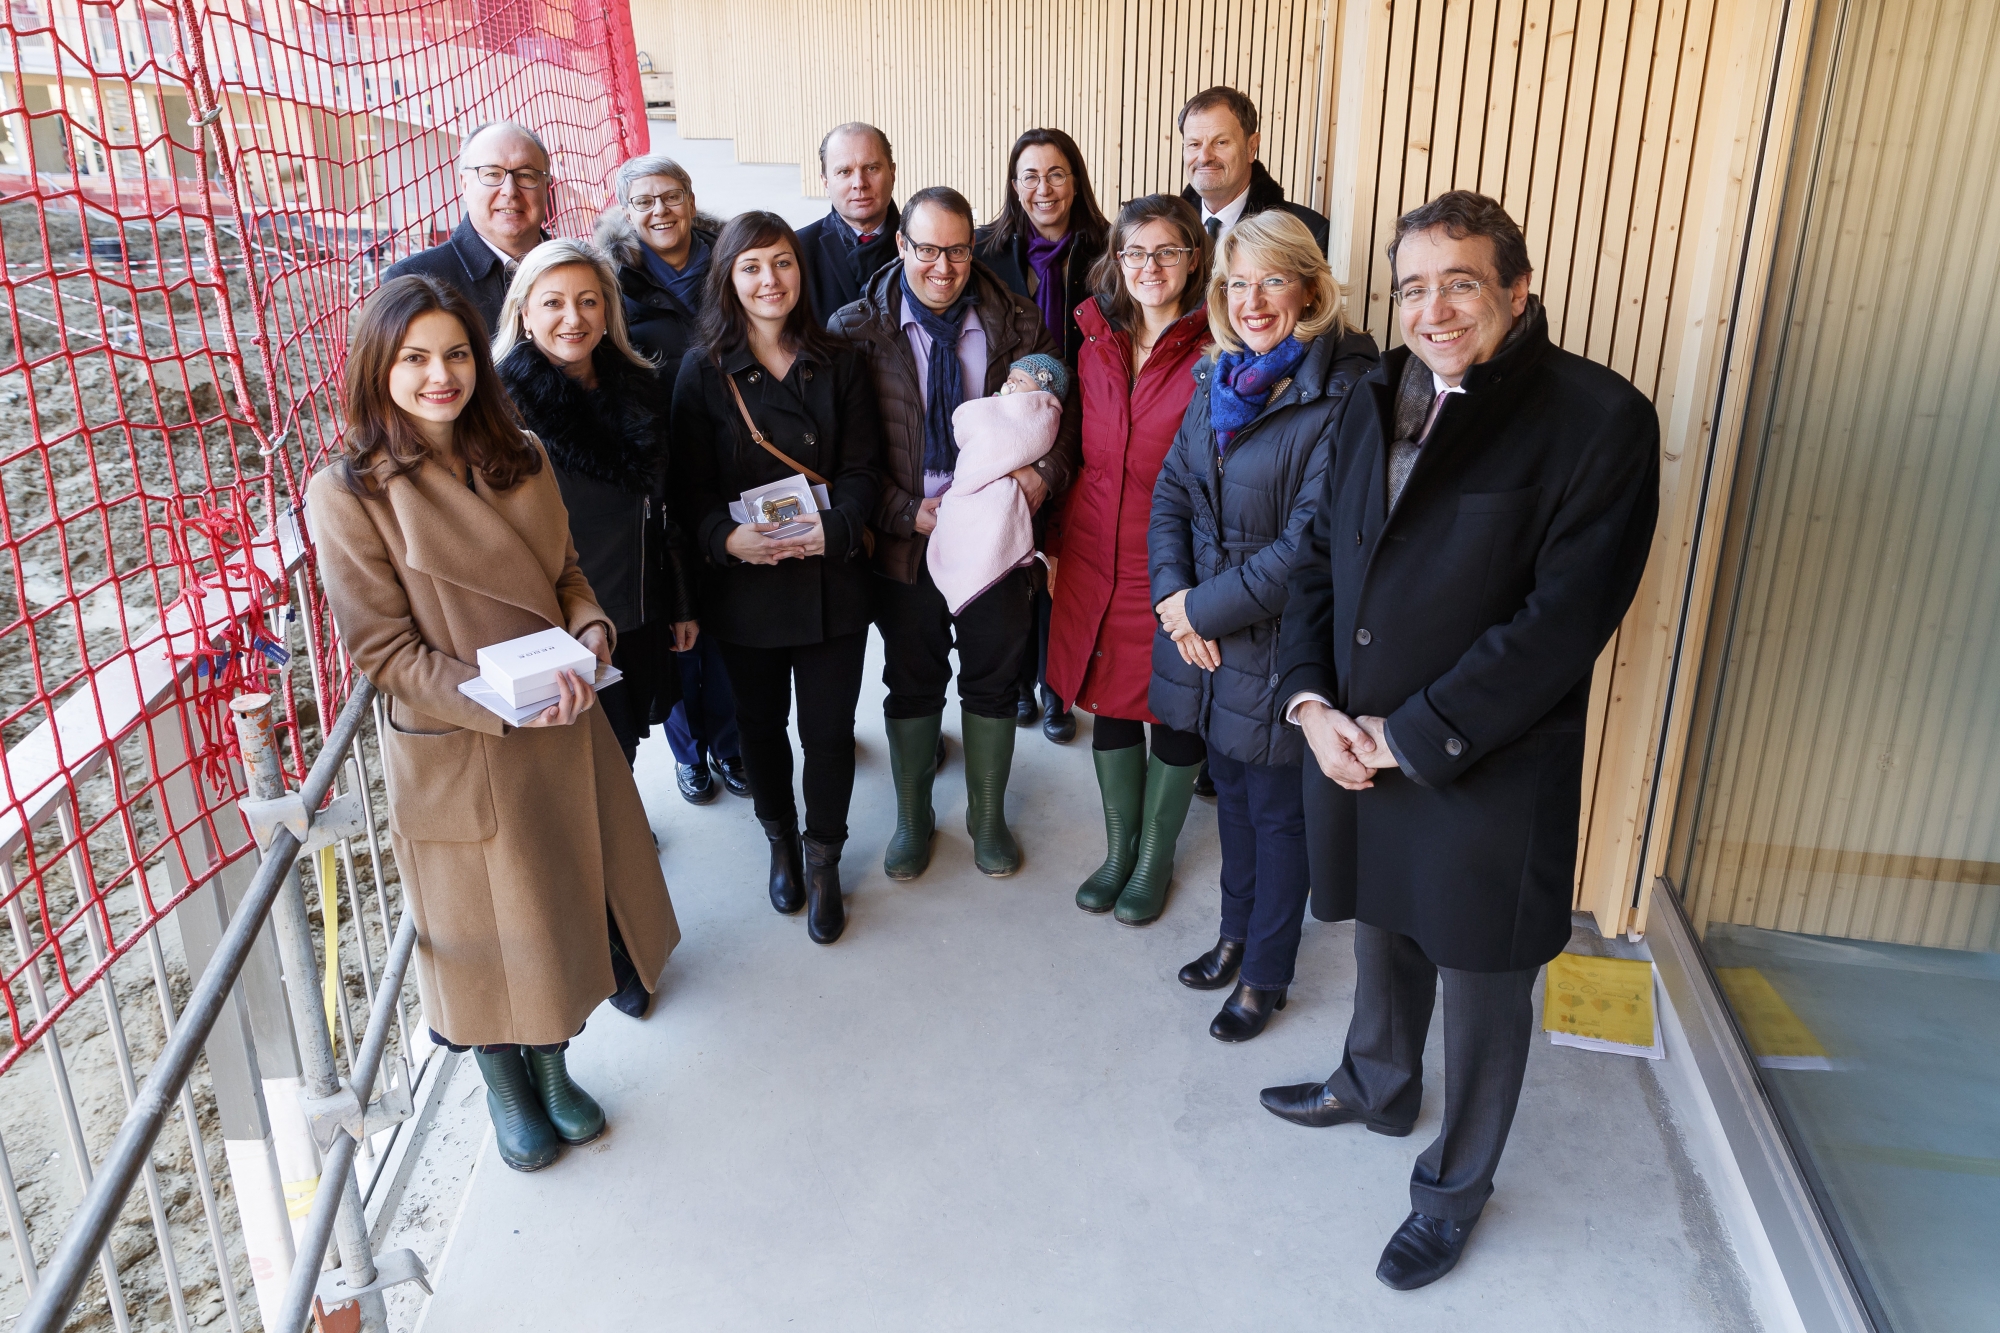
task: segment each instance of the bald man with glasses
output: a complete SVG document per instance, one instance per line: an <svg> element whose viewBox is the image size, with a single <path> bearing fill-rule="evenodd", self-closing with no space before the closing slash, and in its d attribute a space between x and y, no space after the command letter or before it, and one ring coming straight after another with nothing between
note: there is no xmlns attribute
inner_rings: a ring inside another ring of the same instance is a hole
<svg viewBox="0 0 2000 1333"><path fill-rule="evenodd" d="M517 262L544 239L552 181L549 152L534 131L513 122L494 122L477 127L463 142L459 158L459 180L464 216L446 242L400 260L383 274L384 281L411 273L432 277L461 292L482 315L489 338L493 333Z"/></svg>

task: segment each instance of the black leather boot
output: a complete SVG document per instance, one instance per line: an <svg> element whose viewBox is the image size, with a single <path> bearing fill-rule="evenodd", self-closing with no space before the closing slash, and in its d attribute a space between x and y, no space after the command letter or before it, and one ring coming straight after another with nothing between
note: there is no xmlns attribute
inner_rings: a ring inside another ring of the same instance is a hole
<svg viewBox="0 0 2000 1333"><path fill-rule="evenodd" d="M807 835L803 841L806 866L807 919L809 937L816 943L828 945L836 941L844 931L845 917L839 871L839 864L843 843L824 841Z"/></svg>
<svg viewBox="0 0 2000 1333"><path fill-rule="evenodd" d="M1218 1040L1231 1043L1251 1040L1262 1032L1273 1012L1286 1007L1287 989L1263 990L1242 982L1211 1023L1210 1035Z"/></svg>
<svg viewBox="0 0 2000 1333"><path fill-rule="evenodd" d="M1077 733L1077 726L1073 712L1063 706L1063 701L1051 691L1044 689L1041 717L1042 731L1046 738L1058 744L1066 744L1073 740Z"/></svg>
<svg viewBox="0 0 2000 1333"><path fill-rule="evenodd" d="M1240 966L1245 947L1243 942L1219 939L1214 948L1183 967L1177 976L1182 985L1199 990L1215 990L1228 985L1235 977Z"/></svg>
<svg viewBox="0 0 2000 1333"><path fill-rule="evenodd" d="M769 895L774 909L782 914L796 913L806 902L805 877L801 864L801 842L795 823L760 820L770 845Z"/></svg>

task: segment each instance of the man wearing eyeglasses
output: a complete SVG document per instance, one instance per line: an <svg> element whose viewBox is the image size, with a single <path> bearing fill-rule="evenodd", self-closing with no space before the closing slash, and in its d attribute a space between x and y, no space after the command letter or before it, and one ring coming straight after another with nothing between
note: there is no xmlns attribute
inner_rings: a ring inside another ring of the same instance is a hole
<svg viewBox="0 0 2000 1333"><path fill-rule="evenodd" d="M1290 213L1304 223L1324 254L1329 241L1329 220L1308 206L1288 200L1282 187L1257 158L1261 143L1258 108L1246 95L1230 87L1216 85L1191 97L1175 119L1189 181L1182 197L1197 209L1212 246L1224 232L1244 218L1275 207Z"/></svg>
<svg viewBox="0 0 2000 1333"><path fill-rule="evenodd" d="M1355 1004L1341 1066L1322 1082L1264 1089L1262 1103L1275 1115L1308 1128L1360 1123L1383 1135L1407 1136L1420 1114L1425 1036L1442 981L1445 1039L1443 1129L1414 1165L1410 1212L1382 1253L1376 1276L1399 1291L1427 1285L1454 1267L1489 1195L1518 1101L1532 1037L1532 989L1540 968L1567 946L1592 666L1631 604L1650 551L1657 513L1659 420L1650 402L1622 376L1553 345L1520 229L1493 199L1456 190L1402 216L1388 251L1402 340L1366 378L1338 433L1313 529L1291 576L1278 660L1279 695L1310 746L1305 795L1314 915L1355 921Z"/></svg>
<svg viewBox="0 0 2000 1333"><path fill-rule="evenodd" d="M1022 851L1005 825L1004 796L1013 753L1021 662L1030 642L1032 585L1026 568L1016 568L953 616L932 579L926 557L941 498L952 483L958 453L951 415L962 402L998 392L1016 359L1039 352L1060 361L1061 350L1034 300L1012 293L988 267L973 258L974 220L970 204L956 190L933 186L909 198L896 241L900 262L877 272L858 299L835 312L828 328L858 345L869 360L883 422L882 485L874 522L877 624L885 644L886 721L899 815L885 858L885 873L894 880L914 879L928 867L935 824L931 794L954 646L957 650L970 832L977 869L993 877L1012 875L1022 864ZM1066 489L1076 468L1081 417L1076 394L1068 394L1055 446L1041 459L1012 473L1040 520L1045 504Z"/></svg>
<svg viewBox="0 0 2000 1333"><path fill-rule="evenodd" d="M530 129L511 122L495 122L478 127L463 142L458 161L463 218L446 242L404 258L385 271L383 280L412 273L433 277L460 291L484 318L489 336L493 334L512 274L520 259L544 239L550 187L550 157L541 140Z"/></svg>

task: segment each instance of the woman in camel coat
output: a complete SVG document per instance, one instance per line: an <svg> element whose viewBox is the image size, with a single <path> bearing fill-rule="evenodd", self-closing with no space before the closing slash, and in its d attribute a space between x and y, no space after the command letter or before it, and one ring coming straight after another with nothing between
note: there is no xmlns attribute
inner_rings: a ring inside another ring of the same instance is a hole
<svg viewBox="0 0 2000 1333"><path fill-rule="evenodd" d="M562 1048L614 988L609 932L614 928L649 991L680 937L644 810L616 738L586 683L567 678L560 703L517 728L458 693L483 646L561 626L608 661L614 630L580 570L556 480L537 440L512 425L478 317L454 291L414 275L386 282L363 308L352 335L345 393L347 458L319 471L308 486L309 523L327 596L347 654L390 701L384 744L392 844L418 929L418 988L436 1037L477 1048L503 1158L519 1170L548 1165L564 1142L583 1142L603 1131L602 1111L567 1078Z"/></svg>

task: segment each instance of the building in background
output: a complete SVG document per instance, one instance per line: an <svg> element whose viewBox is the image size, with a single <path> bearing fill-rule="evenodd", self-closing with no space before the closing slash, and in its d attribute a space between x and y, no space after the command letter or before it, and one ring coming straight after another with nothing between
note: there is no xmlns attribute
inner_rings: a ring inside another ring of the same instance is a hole
<svg viewBox="0 0 2000 1333"><path fill-rule="evenodd" d="M1662 517L1646 585L1596 670L1576 900L1606 934L1645 932L1781 1271L1808 1329L1958 1330L1991 1324L2000 1278L1986 1256L2000 1221L2000 688L2000 82L2000 6L1881 0L1483 0L1479 2L1012 0L950 7L905 0L632 0L639 48L673 78L680 135L733 139L742 160L796 162L814 192L819 134L850 118L881 124L895 144L904 186L956 185L986 214L997 208L1007 147L1022 128L1054 124L1076 137L1107 200L1182 186L1172 114L1190 92L1228 82L1261 105L1264 161L1292 195L1333 218L1331 258L1361 323L1393 339L1383 246L1398 213L1451 187L1493 194L1524 224L1557 340L1629 377L1655 401L1663 424Z"/></svg>

